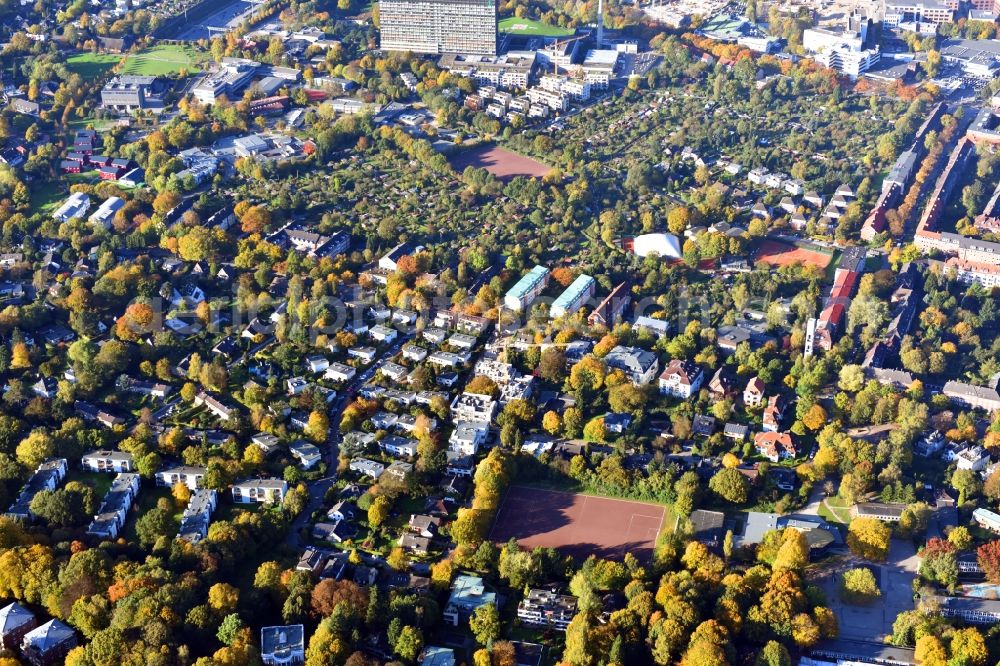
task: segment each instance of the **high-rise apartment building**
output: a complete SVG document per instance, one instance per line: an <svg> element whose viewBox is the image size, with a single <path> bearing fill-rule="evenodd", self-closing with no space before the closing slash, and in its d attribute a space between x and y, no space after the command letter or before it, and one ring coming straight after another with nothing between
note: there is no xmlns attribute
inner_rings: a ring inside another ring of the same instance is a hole
<svg viewBox="0 0 1000 666"><path fill-rule="evenodd" d="M380 0L379 7L381 39L381 49L385 51L408 51L433 54L448 53L495 55L497 51L497 11L495 0Z"/></svg>

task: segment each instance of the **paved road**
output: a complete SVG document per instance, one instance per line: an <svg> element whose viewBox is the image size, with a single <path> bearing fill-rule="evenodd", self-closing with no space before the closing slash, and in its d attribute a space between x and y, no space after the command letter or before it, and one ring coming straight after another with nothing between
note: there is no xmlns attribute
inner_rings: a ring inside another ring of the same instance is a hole
<svg viewBox="0 0 1000 666"><path fill-rule="evenodd" d="M309 497L306 507L295 519L291 525L286 540L286 544L297 550L302 548L305 544L303 537L305 532L309 525L313 513L322 508L326 494L336 479L335 474L307 483Z"/></svg>
<svg viewBox="0 0 1000 666"><path fill-rule="evenodd" d="M346 407L358 389L370 379L383 362L396 355L404 344L413 339L413 333L400 335L396 341L384 350L377 360L370 365L364 372L358 374L340 390L330 409L329 418L331 429L323 454L330 475L307 483L308 500L305 508L292 523L285 541L291 548L300 549L305 545L304 535L311 521L312 514L323 507L326 495L335 482L340 440L339 425Z"/></svg>

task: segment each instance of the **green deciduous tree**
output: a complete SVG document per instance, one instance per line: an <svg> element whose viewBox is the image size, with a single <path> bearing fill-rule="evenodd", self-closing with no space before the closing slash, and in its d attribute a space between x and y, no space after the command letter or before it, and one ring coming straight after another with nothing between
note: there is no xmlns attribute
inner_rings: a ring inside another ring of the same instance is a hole
<svg viewBox="0 0 1000 666"><path fill-rule="evenodd" d="M470 618L469 622L471 631L479 644L488 646L499 637L500 631L500 620L498 612L494 604L484 604L477 609Z"/></svg>
<svg viewBox="0 0 1000 666"><path fill-rule="evenodd" d="M723 468L716 473L711 479L709 483L710 489L723 499L735 504L742 504L747 501L749 493L749 485L745 476L735 469L729 468Z"/></svg>
<svg viewBox="0 0 1000 666"><path fill-rule="evenodd" d="M851 523L848 529L847 543L852 552L859 556L872 561L884 561L887 555L890 543L891 531L885 524L875 518L855 518Z"/></svg>

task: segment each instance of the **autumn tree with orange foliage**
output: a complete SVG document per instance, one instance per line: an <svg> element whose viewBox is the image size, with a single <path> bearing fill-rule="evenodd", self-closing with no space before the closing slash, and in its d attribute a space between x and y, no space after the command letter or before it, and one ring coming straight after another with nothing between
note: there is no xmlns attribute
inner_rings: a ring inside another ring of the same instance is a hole
<svg viewBox="0 0 1000 666"><path fill-rule="evenodd" d="M573 271L567 267L561 266L554 269L551 274L552 279L561 286L567 287L572 283L575 278Z"/></svg>

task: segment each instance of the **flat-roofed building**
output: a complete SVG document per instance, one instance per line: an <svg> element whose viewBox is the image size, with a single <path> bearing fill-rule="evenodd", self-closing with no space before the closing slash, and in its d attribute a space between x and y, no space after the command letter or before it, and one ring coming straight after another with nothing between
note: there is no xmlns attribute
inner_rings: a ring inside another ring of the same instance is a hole
<svg viewBox="0 0 1000 666"><path fill-rule="evenodd" d="M270 503L278 505L282 502L288 489L288 483L282 479L269 478L265 479L249 479L232 485L232 495L234 503Z"/></svg>
<svg viewBox="0 0 1000 666"><path fill-rule="evenodd" d="M590 275L580 274L553 303L550 309L550 316L556 318L573 314L577 311L594 295L596 282Z"/></svg>
<svg viewBox="0 0 1000 666"><path fill-rule="evenodd" d="M583 74L584 81L590 84L592 90L604 90L608 88L616 66L620 55L616 49L594 49L588 51L579 69Z"/></svg>
<svg viewBox="0 0 1000 666"><path fill-rule="evenodd" d="M499 404L489 396L468 392L457 395L451 404L451 412L454 422L464 421L490 423L498 411Z"/></svg>
<svg viewBox="0 0 1000 666"><path fill-rule="evenodd" d="M442 56L438 63L441 68L461 76L472 79L481 85L489 85L500 88L526 88L535 71L538 55L533 51L510 51L502 55L449 54Z"/></svg>
<svg viewBox="0 0 1000 666"><path fill-rule="evenodd" d="M148 107L147 97L157 80L155 76L138 76L127 75L114 77L105 84L101 91L101 102L103 108L119 112L131 113Z"/></svg>
<svg viewBox="0 0 1000 666"><path fill-rule="evenodd" d="M982 508L978 508L973 511L973 518L980 526L995 533L1000 533L1000 515L992 511Z"/></svg>
<svg viewBox="0 0 1000 666"><path fill-rule="evenodd" d="M118 473L135 471L133 457L131 453L118 451L104 450L98 450L84 454L81 459L81 466L86 470L91 472L108 473Z"/></svg>
<svg viewBox="0 0 1000 666"><path fill-rule="evenodd" d="M380 48L384 51L409 51L417 53L437 54L456 53L486 55L495 55L497 51L497 7L494 0L380 0L379 7L381 43Z"/></svg>
<svg viewBox="0 0 1000 666"><path fill-rule="evenodd" d="M523 624L531 626L550 627L564 632L577 611L577 598L569 595L561 595L546 589L531 589L518 605L517 612L517 617Z"/></svg>
<svg viewBox="0 0 1000 666"><path fill-rule="evenodd" d="M591 94L591 87L590 83L584 80L562 76L554 75L547 75L542 77L539 84L542 89L554 92L564 93L578 101L585 101L589 99Z"/></svg>
<svg viewBox="0 0 1000 666"><path fill-rule="evenodd" d="M541 88L531 88L527 90L526 94L533 108L541 105L555 111L564 112L569 108L569 94L559 91L553 91Z"/></svg>
<svg viewBox="0 0 1000 666"><path fill-rule="evenodd" d="M936 596L932 598L941 615L945 617L959 619L972 624L993 624L1000 623L1000 601L996 600L972 597Z"/></svg>
<svg viewBox="0 0 1000 666"><path fill-rule="evenodd" d="M893 0L885 3L884 10L883 25L894 28L903 22L949 23L953 22L957 3L953 6L949 3L932 0Z"/></svg>
<svg viewBox="0 0 1000 666"><path fill-rule="evenodd" d="M235 94L244 88L253 78L257 74L261 64L251 60L236 58L224 58L218 70L204 75L192 89L192 93L197 100L204 104L214 104L220 97L235 98Z"/></svg>
<svg viewBox="0 0 1000 666"><path fill-rule="evenodd" d="M453 626L458 626L460 622L466 621L481 607L487 605L496 605L496 593L486 590L482 578L469 575L458 575L452 583L450 596L442 614L445 622Z"/></svg>
<svg viewBox="0 0 1000 666"><path fill-rule="evenodd" d="M550 274L549 269L543 266L536 265L517 282L507 293L504 297L504 306L510 310L521 311L528 307L531 303L547 286Z"/></svg>
<svg viewBox="0 0 1000 666"><path fill-rule="evenodd" d="M941 57L944 62L959 65L967 75L985 78L993 77L1000 68L1000 40L947 39L942 42L940 48Z"/></svg>

